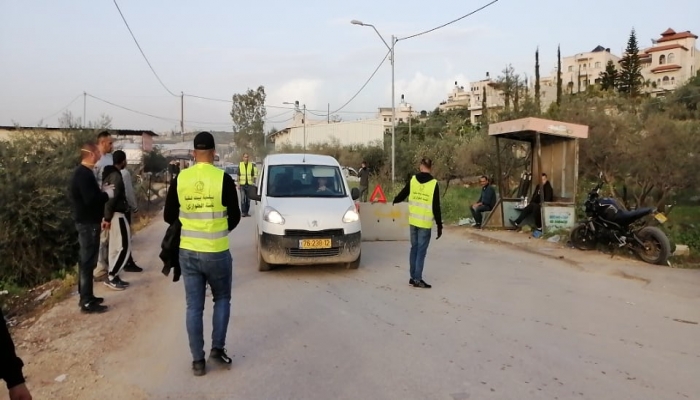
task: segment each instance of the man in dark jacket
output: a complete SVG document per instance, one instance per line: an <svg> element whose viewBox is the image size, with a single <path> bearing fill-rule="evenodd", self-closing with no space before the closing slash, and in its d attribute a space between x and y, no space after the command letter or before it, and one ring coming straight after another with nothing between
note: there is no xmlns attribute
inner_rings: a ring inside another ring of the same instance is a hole
<svg viewBox="0 0 700 400"><path fill-rule="evenodd" d="M81 164L77 166L72 176L69 191L73 208L73 216L78 233L79 249L79 273L78 282L81 311L87 313L100 313L106 311L107 307L101 304L105 299L93 296L93 270L97 262L100 245L100 224L104 211L104 206L108 199L114 197L114 188L108 185L101 190L95 178L93 170L101 155L96 145L92 144L85 144L81 149Z"/></svg>
<svg viewBox="0 0 700 400"><path fill-rule="evenodd" d="M109 265L108 278L104 281L105 285L114 290L124 290L130 284L120 279L119 274L128 261L131 251L131 238L130 227L126 215L129 209L124 181L120 170L126 167L126 157L123 151L119 150L114 153L115 165L105 167L104 171L103 182L114 186L114 196L105 205L104 210L103 229L109 229Z"/></svg>
<svg viewBox="0 0 700 400"><path fill-rule="evenodd" d="M542 202L549 202L553 201L553 189L548 179L547 174L542 173L541 178L541 184L537 186L530 202L521 212L520 216L515 220L509 220L518 229L523 221L529 216L534 214L535 223L538 230L542 230L542 223L541 208Z"/></svg>
<svg viewBox="0 0 700 400"><path fill-rule="evenodd" d="M370 172L367 165L367 161L362 161L361 167L358 172L358 176L360 180L359 184L360 186L360 202L367 202L368 191L369 185L369 180Z"/></svg>
<svg viewBox="0 0 700 400"><path fill-rule="evenodd" d="M6 324L1 308L0 310L0 379L4 380L9 391L9 396L10 400L31 400L32 397L26 385L22 370L24 365L22 360L16 354L15 347Z"/></svg>
<svg viewBox="0 0 700 400"><path fill-rule="evenodd" d="M484 176L480 176L479 182L482 187L480 196L477 202L470 207L471 213L475 222L475 227L480 228L482 223L482 212L492 211L495 206L497 199L494 188L490 184L488 177Z"/></svg>
<svg viewBox="0 0 700 400"><path fill-rule="evenodd" d="M409 257L410 269L410 275L409 284L418 288L431 288L431 286L423 280L422 273L432 230L433 220L437 226L437 235L436 240L441 237L443 228L438 185L437 181L431 174L432 160L423 157L419 165L420 172L412 177L406 185L394 199L392 205L402 202L408 198L409 202L409 217L411 248Z"/></svg>

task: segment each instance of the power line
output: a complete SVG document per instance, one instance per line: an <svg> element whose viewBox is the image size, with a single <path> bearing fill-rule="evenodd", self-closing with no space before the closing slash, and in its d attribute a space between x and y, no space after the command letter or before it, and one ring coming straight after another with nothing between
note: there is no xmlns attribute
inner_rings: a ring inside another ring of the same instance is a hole
<svg viewBox="0 0 700 400"><path fill-rule="evenodd" d="M171 121L178 122L181 120L177 119L164 117L151 114L132 109L109 101L98 97L91 94L87 93L87 97L88 96L96 100L100 101L118 108L138 114L166 121Z"/></svg>
<svg viewBox="0 0 700 400"><path fill-rule="evenodd" d="M340 111L354 100L364 89L367 85L373 78L384 63L391 52L391 50L386 53L386 54L382 60L371 75L354 95L345 103L341 107L334 111L328 114L334 114Z"/></svg>
<svg viewBox="0 0 700 400"><path fill-rule="evenodd" d="M158 75L145 54L140 45L138 41L133 33L116 0L113 1L118 11L130 34L146 62L153 73L159 82L167 92L174 96L179 97L174 93L166 86Z"/></svg>
<svg viewBox="0 0 700 400"><path fill-rule="evenodd" d="M69 107L77 100L83 95L81 94L79 94L65 106L54 113L46 117L41 118L40 121L43 121L52 117L63 111Z"/></svg>
<svg viewBox="0 0 700 400"><path fill-rule="evenodd" d="M494 4L500 0L494 0L489 3L473 11L458 18L448 22L444 24L428 30L415 34L402 38L396 39L396 41L405 40L409 39L426 34L445 27L459 21L472 15Z"/></svg>
<svg viewBox="0 0 700 400"><path fill-rule="evenodd" d="M184 96L194 98L211 101L229 103L233 103L233 101L224 99L201 96L184 93ZM376 111L343 111L340 113L347 114L376 114ZM265 104L264 107L267 108L278 109L291 110L295 110L295 107L290 107L270 105ZM326 116L326 110L315 110L307 109L307 112L314 111L319 112L323 112L323 114L317 116Z"/></svg>

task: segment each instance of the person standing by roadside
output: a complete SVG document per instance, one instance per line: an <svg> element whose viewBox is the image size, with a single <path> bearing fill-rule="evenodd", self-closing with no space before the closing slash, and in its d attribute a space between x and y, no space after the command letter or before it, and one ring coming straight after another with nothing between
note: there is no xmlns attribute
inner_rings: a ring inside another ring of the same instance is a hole
<svg viewBox="0 0 700 400"><path fill-rule="evenodd" d="M117 151L114 155L115 165L104 168L103 183L114 187L114 196L107 201L104 208L104 217L102 223L102 228L109 231L108 255L109 265L108 278L104 281L105 285L114 290L124 290L130 284L120 279L119 274L126 264L130 254L130 245L131 241L130 228L125 215L129 208L126 196L125 186L121 172L126 166L126 157L124 151Z"/></svg>
<svg viewBox="0 0 700 400"><path fill-rule="evenodd" d="M497 201L496 193L494 189L490 184L488 177L482 175L479 179L479 183L482 187L480 196L476 203L471 206L470 210L474 220L476 228L481 228L482 222L482 212L492 211Z"/></svg>
<svg viewBox="0 0 700 400"><path fill-rule="evenodd" d="M412 177L406 185L394 199L392 205L402 202L407 198L409 202L408 210L409 214L410 235L411 247L409 259L410 269L410 275L409 284L418 288L429 288L433 287L424 281L422 274L432 231L433 221L437 226L437 235L436 240L442 236L443 226L440 203L438 182L431 174L432 160L424 157L420 162L419 168L420 172Z"/></svg>
<svg viewBox="0 0 700 400"><path fill-rule="evenodd" d="M71 178L71 182L69 191L73 208L73 216L78 233L79 248L79 264L78 287L80 297L79 304L82 312L89 313L100 313L106 311L107 307L101 304L105 299L93 296L93 270L97 261L100 243L100 224L104 211L104 205L109 199L114 197L114 188L110 186L105 186L102 191L96 182L93 170L102 155L94 144L85 144L81 149L81 164L77 166Z"/></svg>
<svg viewBox="0 0 700 400"><path fill-rule="evenodd" d="M211 290L214 304L212 342L209 358L223 364L231 364L233 360L226 354L225 345L230 315L232 279L232 258L229 249L228 234L239 224L241 217L236 190L232 177L213 165L215 154L215 144L213 136L208 132L200 132L194 139L195 165L181 172L168 191L164 209L164 221L171 225L180 220L181 226L179 261L185 289L187 307L186 324L191 354L193 358L192 368L194 376L203 376L206 372L203 329L203 314L207 283Z"/></svg>
<svg viewBox="0 0 700 400"><path fill-rule="evenodd" d="M257 173L256 168L254 163L249 162L249 156L246 152L243 156L243 160L239 163L238 180L241 198L241 209L242 217L249 217L250 201L247 192L249 186L255 184L255 177Z"/></svg>
<svg viewBox="0 0 700 400"><path fill-rule="evenodd" d="M367 161L362 161L360 171L359 169L358 174L360 181L360 202L367 202L368 191L369 183L369 178L370 172L367 165Z"/></svg>
<svg viewBox="0 0 700 400"><path fill-rule="evenodd" d="M113 166L113 140L109 131L103 130L97 134L97 144L101 157L95 166L95 177L97 181L98 187L102 188L102 181L104 174L104 168ZM97 262L93 274L95 281L101 281L105 279L109 268L108 253L109 230L103 230L100 236L100 247Z"/></svg>
<svg viewBox="0 0 700 400"><path fill-rule="evenodd" d="M128 211L125 213L126 219L131 228L133 215L138 212L138 203L133 186L132 178L129 169L127 168L126 155L123 151L118 151L114 153L114 161L115 165L122 163L121 157L124 157L123 163L125 167L120 170L124 184L126 197L128 205ZM124 271L129 272L141 272L144 270L137 265L133 259L133 246L131 246L132 251L129 253L129 257L126 266L124 267ZM119 156L116 155L120 152Z"/></svg>
<svg viewBox="0 0 700 400"><path fill-rule="evenodd" d="M15 346L6 324L1 308L0 311L0 379L4 380L8 389L9 400L32 400L32 397L25 383L25 379L22 371L24 363L16 354Z"/></svg>

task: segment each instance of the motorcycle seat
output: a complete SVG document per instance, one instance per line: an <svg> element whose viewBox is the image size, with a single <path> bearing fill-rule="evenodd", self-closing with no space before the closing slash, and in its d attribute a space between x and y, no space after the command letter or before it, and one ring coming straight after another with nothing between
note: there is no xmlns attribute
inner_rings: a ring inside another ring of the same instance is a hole
<svg viewBox="0 0 700 400"><path fill-rule="evenodd" d="M615 217L613 222L623 225L628 225L644 216L650 214L655 209L646 207L648 208L640 208L635 210L629 211L619 211Z"/></svg>

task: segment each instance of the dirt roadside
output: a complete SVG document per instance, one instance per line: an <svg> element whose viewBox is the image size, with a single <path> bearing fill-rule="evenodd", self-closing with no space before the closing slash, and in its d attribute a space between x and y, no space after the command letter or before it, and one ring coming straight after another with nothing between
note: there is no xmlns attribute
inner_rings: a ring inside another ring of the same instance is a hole
<svg viewBox="0 0 700 400"><path fill-rule="evenodd" d="M75 286L67 298L45 311L38 310L19 322L11 331L19 355L25 363L24 372L34 399L147 399L146 395L137 388L126 386L122 383L101 375L95 365L108 354L119 350L128 344L131 337L138 334L137 328L154 315L157 304L158 292L151 289L158 280L172 280L161 275L162 262L158 258L160 242L164 233L164 224L155 217L155 221L138 232L134 237L134 259L146 270L142 273L123 273L123 279L131 283L131 287L122 292L115 292L100 284L95 282L95 295L105 298L105 304L110 307L109 312L98 315L86 315L79 312ZM8 399L7 392L0 390L0 400Z"/></svg>

